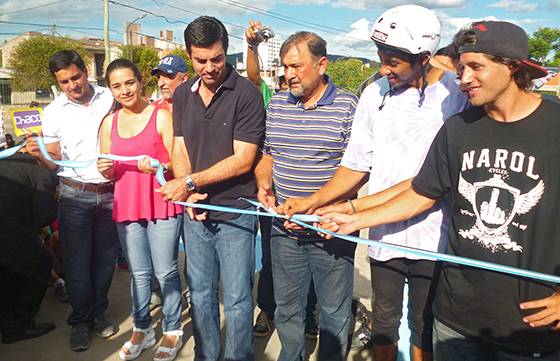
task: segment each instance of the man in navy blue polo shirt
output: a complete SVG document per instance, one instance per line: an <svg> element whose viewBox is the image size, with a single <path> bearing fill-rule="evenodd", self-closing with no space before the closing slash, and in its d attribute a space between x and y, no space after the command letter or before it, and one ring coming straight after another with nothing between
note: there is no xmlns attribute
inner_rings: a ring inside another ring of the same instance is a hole
<svg viewBox="0 0 560 361"><path fill-rule="evenodd" d="M228 35L223 23L212 17L202 16L190 23L184 32L186 48L197 76L177 88L174 95L173 124L175 134L172 161L176 179L167 183L161 190L164 199L194 202L199 201L214 205L249 209L249 204L239 197L256 198L256 187L252 170L263 135L265 114L259 90L251 83L238 75L226 61ZM252 334L253 307L252 300L252 289L254 269L254 239L256 232L256 217L215 211L199 212L189 207L185 221L185 235L188 261L187 268L187 279L191 292L192 314L195 343L195 360L217 361L220 355L220 327L218 291L220 280L222 284L225 319L227 324L224 360L254 361Z"/></svg>
<svg viewBox="0 0 560 361"><path fill-rule="evenodd" d="M259 186L259 200L268 206L281 208L286 199L296 197L308 197L327 183L337 169L349 139L357 98L352 94L337 88L325 73L327 66L326 42L314 33L298 32L289 37L282 46L280 52L290 91L282 91L273 96L267 110L266 133L263 154L256 168L257 182ZM277 306L274 317L282 347L278 361L295 361L303 359L305 351L304 320L308 289L312 277L315 283L315 288L320 309L319 360L345 360L348 330L350 324L353 281L353 265L355 245L337 239L325 242L319 236L274 219L271 240L271 251L275 298Z"/></svg>

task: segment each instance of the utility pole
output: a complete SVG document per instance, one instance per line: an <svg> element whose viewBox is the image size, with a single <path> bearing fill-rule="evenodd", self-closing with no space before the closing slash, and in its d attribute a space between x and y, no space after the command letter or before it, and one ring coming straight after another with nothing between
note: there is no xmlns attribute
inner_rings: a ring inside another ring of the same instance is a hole
<svg viewBox="0 0 560 361"><path fill-rule="evenodd" d="M104 0L104 44L105 50L104 69L106 69L110 61L110 57L109 36L109 13L108 0Z"/></svg>

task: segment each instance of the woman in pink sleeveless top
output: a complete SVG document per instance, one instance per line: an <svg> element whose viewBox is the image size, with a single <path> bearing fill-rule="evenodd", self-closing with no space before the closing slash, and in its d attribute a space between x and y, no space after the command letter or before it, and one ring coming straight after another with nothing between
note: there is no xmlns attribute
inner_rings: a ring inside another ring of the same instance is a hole
<svg viewBox="0 0 560 361"><path fill-rule="evenodd" d="M178 254L178 242L183 210L179 205L164 202L160 194L154 191L160 187L154 175L155 169L150 166L149 157L157 159L171 171L170 156L172 149L173 135L171 114L167 110L153 107L142 96L141 74L133 63L125 59L117 59L107 67L106 80L113 95L123 108L104 118L100 131L100 152L126 156L147 155L142 160L129 162L98 160L98 169L104 177L115 180L113 217L116 221L122 248L129 264L131 275L132 316L134 325L132 336L121 348L119 355L123 360L131 360L139 356L144 349L152 347L156 342L150 314L151 281L153 272L161 287L163 302L163 339L155 354L154 361L172 361L182 344L181 317L181 286L177 260Z"/></svg>

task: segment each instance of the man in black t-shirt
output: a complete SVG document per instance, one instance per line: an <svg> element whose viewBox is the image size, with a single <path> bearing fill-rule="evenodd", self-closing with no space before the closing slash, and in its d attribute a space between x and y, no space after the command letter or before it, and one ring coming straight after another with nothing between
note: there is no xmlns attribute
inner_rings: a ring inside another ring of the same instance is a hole
<svg viewBox="0 0 560 361"><path fill-rule="evenodd" d="M552 219L560 200L560 170L558 163L560 152L555 144L560 136L559 105L531 93L531 79L542 77L547 71L528 61L528 38L520 27L506 22L486 21L472 24L458 39L458 70L463 90L468 94L473 107L447 120L436 137L418 175L413 179L412 186L384 204L353 215L328 213L323 221L326 228L347 234L359 229L408 219L428 209L439 199L450 193L453 200L453 220L450 226L448 253L550 274L560 275L560 223ZM444 266L438 285L434 308L434 360L560 360L560 285L448 263Z"/></svg>
<svg viewBox="0 0 560 361"><path fill-rule="evenodd" d="M256 187L252 170L263 135L265 114L261 95L258 89L246 79L240 77L226 61L228 34L223 24L215 18L203 16L190 23L185 30L185 44L197 77L182 84L175 90L173 111L174 139L172 162L176 179L163 186L161 192L165 200L203 202L213 205L240 208L251 208L250 204L240 198L256 198ZM191 293L192 315L195 344L195 359L218 361L221 354L219 304L218 294L220 282L223 288L224 313L227 326L224 359L254 361L252 329L253 311L252 290L254 267L254 243L256 231L256 216L213 211L199 213L188 207L184 223L187 258L187 278Z"/></svg>
<svg viewBox="0 0 560 361"><path fill-rule="evenodd" d="M0 296L0 331L3 343L11 343L41 336L53 330L55 326L53 322L41 323L33 321L39 309L48 284L52 266L52 257L38 236L41 229L52 222L56 216L56 202L54 194L59 181L55 173L39 165L36 159L24 153L18 153L6 159L0 159Z"/></svg>

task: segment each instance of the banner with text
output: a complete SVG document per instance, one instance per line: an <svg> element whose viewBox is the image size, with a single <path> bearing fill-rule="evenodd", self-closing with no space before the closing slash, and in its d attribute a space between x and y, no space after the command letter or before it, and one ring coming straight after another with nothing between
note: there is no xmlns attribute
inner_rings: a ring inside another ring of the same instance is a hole
<svg viewBox="0 0 560 361"><path fill-rule="evenodd" d="M39 133L41 129L42 117L42 108L38 107L31 107L27 108L18 108L10 110L10 116L14 130L15 135L19 137L29 132L35 133Z"/></svg>

